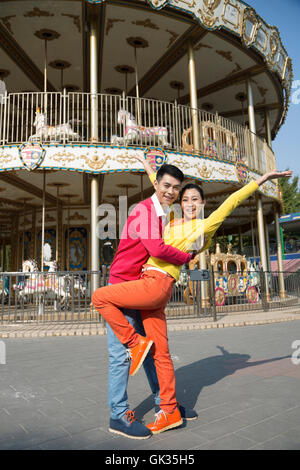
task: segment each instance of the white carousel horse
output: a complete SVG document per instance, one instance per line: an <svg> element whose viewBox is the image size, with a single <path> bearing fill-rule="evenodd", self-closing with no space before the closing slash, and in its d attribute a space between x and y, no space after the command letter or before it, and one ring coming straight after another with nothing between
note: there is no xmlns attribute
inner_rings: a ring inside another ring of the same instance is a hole
<svg viewBox="0 0 300 470"><path fill-rule="evenodd" d="M73 276L66 274L68 275L62 275L61 274L60 279L64 281L64 286L67 287L68 292L70 292L71 288L71 286L73 286L73 290L76 296L79 292L79 295L83 297L85 296L86 288L85 284L81 277L78 275ZM48 274L59 271L58 270L58 264L56 260L52 260L54 261L44 261L45 265L49 266Z"/></svg>
<svg viewBox="0 0 300 470"><path fill-rule="evenodd" d="M20 301L23 302L29 296L40 299L43 297L51 298L60 301L61 304L65 304L66 300L70 297L70 292L67 276L62 276L60 277L54 274L57 270L57 265L56 261L48 262L44 261L44 263L48 265L50 269L46 275L39 273L38 267L36 261L32 259L28 259L22 263L22 272L30 274L25 279L23 285L18 284L18 296Z"/></svg>
<svg viewBox="0 0 300 470"><path fill-rule="evenodd" d="M111 138L111 143L117 144L121 143L125 144L134 142L135 141L150 141L164 147L171 147L171 145L168 141L168 137L169 133L167 127L159 127L161 126L149 127L139 126L134 116L129 112L121 108L118 112L118 124L125 126L125 133L124 138L113 135Z"/></svg>
<svg viewBox="0 0 300 470"><path fill-rule="evenodd" d="M36 134L29 137L29 141L39 140L51 138L60 139L65 137L70 138L73 140L80 140L80 137L78 133L74 132L70 124L71 120L66 123L53 126L49 126L47 123L47 118L46 113L41 113L39 109L36 112L35 120L33 124L36 129Z"/></svg>

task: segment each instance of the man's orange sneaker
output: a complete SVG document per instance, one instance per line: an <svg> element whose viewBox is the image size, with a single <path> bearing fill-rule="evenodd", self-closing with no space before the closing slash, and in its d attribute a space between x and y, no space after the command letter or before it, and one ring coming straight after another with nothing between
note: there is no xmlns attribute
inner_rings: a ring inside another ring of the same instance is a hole
<svg viewBox="0 0 300 470"><path fill-rule="evenodd" d="M180 412L178 408L176 408L176 410L172 413L166 413L165 411L161 410L155 415L155 421L151 423L146 426L153 434L157 434L170 429L180 426L183 422Z"/></svg>
<svg viewBox="0 0 300 470"><path fill-rule="evenodd" d="M129 349L130 353L131 360L130 375L133 376L137 373L148 353L153 343L154 342L149 339L142 336L140 338L139 344L134 347Z"/></svg>

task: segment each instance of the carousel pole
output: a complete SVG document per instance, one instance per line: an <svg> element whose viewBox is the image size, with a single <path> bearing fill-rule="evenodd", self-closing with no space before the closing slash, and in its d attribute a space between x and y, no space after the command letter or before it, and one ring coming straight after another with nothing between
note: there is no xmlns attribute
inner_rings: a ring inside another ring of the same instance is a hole
<svg viewBox="0 0 300 470"><path fill-rule="evenodd" d="M45 41L44 46L45 44L44 53L44 109L44 113L47 113L47 39L45 39Z"/></svg>
<svg viewBox="0 0 300 470"><path fill-rule="evenodd" d="M11 249L10 270L12 271L16 271L20 268L18 268L19 264L19 213L15 213L17 214L12 217L11 232Z"/></svg>
<svg viewBox="0 0 300 470"><path fill-rule="evenodd" d="M59 248L59 185L57 185L57 197L56 216L56 254L55 258L58 265L59 258L58 254Z"/></svg>
<svg viewBox="0 0 300 470"><path fill-rule="evenodd" d="M286 298L286 294L284 281L283 272L283 256L281 238L279 220L278 206L274 203L275 226L276 238L277 252L278 274L279 283L280 295L281 298Z"/></svg>
<svg viewBox="0 0 300 470"><path fill-rule="evenodd" d="M272 137L271 132L270 119L269 110L267 109L265 109L265 121L266 133L266 137L267 143L272 150Z"/></svg>
<svg viewBox="0 0 300 470"><path fill-rule="evenodd" d="M25 251L25 210L26 204L25 199L24 197L23 204L23 222L22 239L22 265L24 261Z"/></svg>
<svg viewBox="0 0 300 470"><path fill-rule="evenodd" d="M44 265L44 250L45 230L45 202L46 182L46 170L43 170L43 187L42 206L42 233L41 252L41 270L43 273Z"/></svg>
<svg viewBox="0 0 300 470"><path fill-rule="evenodd" d="M258 170L259 168L258 156L257 152L256 139L256 124L255 120L254 103L252 86L249 78L246 83L247 85L248 107L248 111L249 125L251 134L250 137L252 145L253 153L253 164L254 168Z"/></svg>
<svg viewBox="0 0 300 470"><path fill-rule="evenodd" d="M255 242L254 225L252 218L252 214L251 216L251 233L252 247L252 251L254 263L254 264L256 268L256 257Z"/></svg>
<svg viewBox="0 0 300 470"><path fill-rule="evenodd" d="M98 82L98 52L97 48L98 42L98 35L96 18L93 15L90 20L90 82L91 104L91 142L98 142L98 115L97 104ZM97 225L98 221L97 210L99 203L99 179L98 175L92 175L91 180L91 241L90 239L91 247L91 271L96 272L92 276L90 289L91 295L99 286L99 270L100 266L99 259L100 252L99 247L99 240L97 236Z"/></svg>
<svg viewBox="0 0 300 470"><path fill-rule="evenodd" d="M196 77L194 51L192 43L189 43L188 52L188 61L189 75L190 97L190 101L192 117L193 139L193 144L195 152L199 152L200 148L199 130L198 113L197 90Z"/></svg>
<svg viewBox="0 0 300 470"><path fill-rule="evenodd" d="M31 255L33 259L36 259L36 220L36 209L33 209L32 212L32 226L31 230L32 236Z"/></svg>
<svg viewBox="0 0 300 470"><path fill-rule="evenodd" d="M135 74L136 88L137 106L137 118L138 124L140 127L141 123L141 117L140 106L139 91L138 80L138 76L137 57L137 50L136 46L134 46L134 50L135 68Z"/></svg>
<svg viewBox="0 0 300 470"><path fill-rule="evenodd" d="M264 274L265 278L266 300L270 302L270 296L268 278L268 269L267 258L266 245L265 232L264 221L262 201L260 194L256 197L257 205L257 222L259 242L260 254L261 264Z"/></svg>
<svg viewBox="0 0 300 470"><path fill-rule="evenodd" d="M194 51L192 43L190 41L188 48L188 68L189 76L190 98L190 102L192 118L193 140L193 146L196 153L200 151L199 127L198 116L197 87L195 64ZM203 281L201 284L201 293L202 303L205 307L208 303L208 283ZM205 252L201 252L199 257L200 259L200 269L207 269L206 255Z"/></svg>
<svg viewBox="0 0 300 470"><path fill-rule="evenodd" d="M70 195L68 195L68 199L67 218L67 270L69 273L70 269Z"/></svg>
<svg viewBox="0 0 300 470"><path fill-rule="evenodd" d="M53 182L48 184L48 186L57 188L56 189L56 200L57 198L56 207L56 227L55 250L55 259L57 263L57 264L61 264L61 259L62 257L60 253L60 247L62 239L63 241L62 214L62 207L61 202L59 198L64 196L59 193L60 188L61 188L65 187L69 185L69 183L59 182Z"/></svg>

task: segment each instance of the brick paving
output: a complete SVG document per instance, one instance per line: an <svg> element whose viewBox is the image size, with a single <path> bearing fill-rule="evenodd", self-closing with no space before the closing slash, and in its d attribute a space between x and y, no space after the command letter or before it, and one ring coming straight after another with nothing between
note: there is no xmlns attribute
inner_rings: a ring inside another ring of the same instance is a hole
<svg viewBox="0 0 300 470"><path fill-rule="evenodd" d="M221 318L215 323L208 319L174 320L169 321L169 341L175 369L178 401L184 405L195 408L199 415L197 420L184 423L181 427L141 441L132 440L108 433L107 384L108 358L105 331L101 325L47 325L17 326L0 325L2 339L6 352L6 364L0 364L0 449L40 449L151 450L186 450L193 451L211 449L300 449L300 365L293 364L290 357L296 352L292 346L293 342L300 339L300 314L290 309L286 311L227 316ZM134 377L130 378L128 387L129 401L137 416L146 423L154 418L153 399L143 369Z"/></svg>

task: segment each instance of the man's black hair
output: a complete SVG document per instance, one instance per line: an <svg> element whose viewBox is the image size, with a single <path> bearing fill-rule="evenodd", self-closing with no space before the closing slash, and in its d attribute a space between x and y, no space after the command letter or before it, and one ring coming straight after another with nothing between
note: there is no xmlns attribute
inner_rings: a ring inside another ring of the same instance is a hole
<svg viewBox="0 0 300 470"><path fill-rule="evenodd" d="M165 174L167 174L171 176L180 181L180 183L182 183L184 179L184 175L182 171L180 169L173 165L169 164L163 164L157 172L156 176L156 180L159 182Z"/></svg>
<svg viewBox="0 0 300 470"><path fill-rule="evenodd" d="M192 183L187 183L182 189L180 193L179 200L180 204L181 202L183 197L186 190L191 189L196 189L199 193L201 197L202 200L206 199L205 198L204 192L202 188L196 184Z"/></svg>

